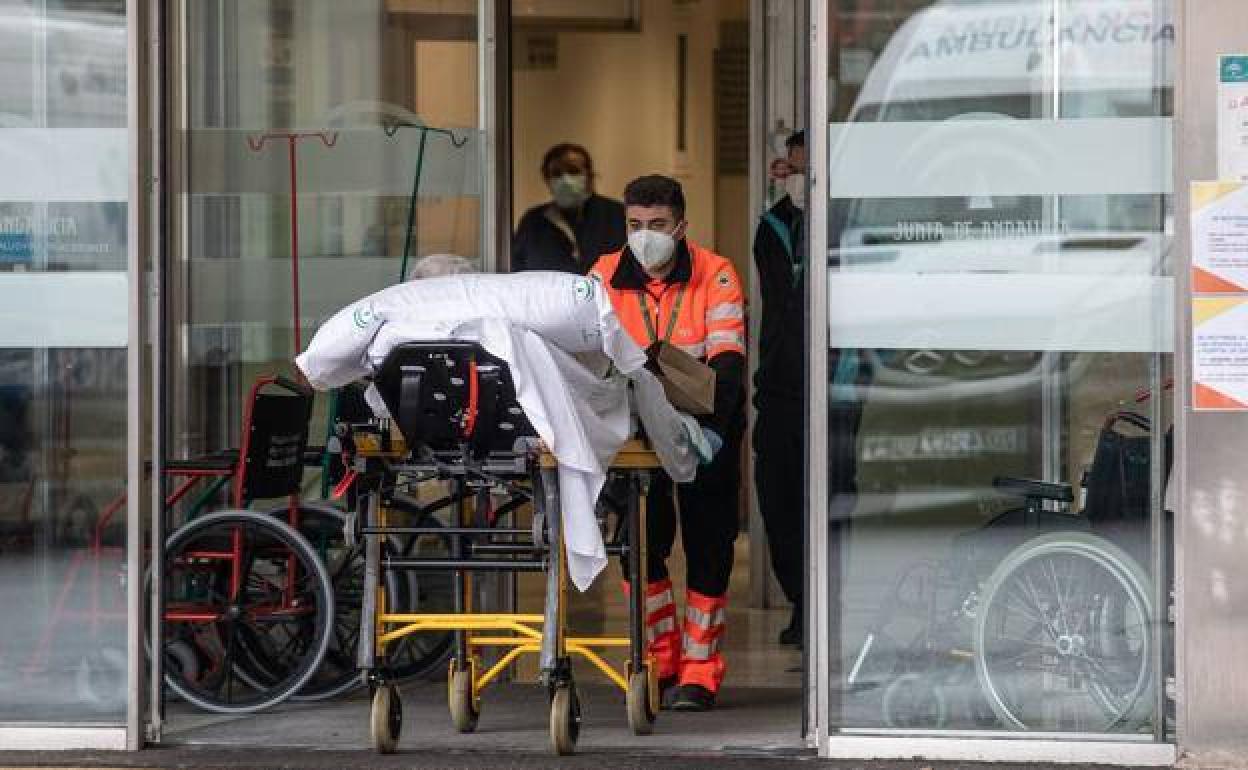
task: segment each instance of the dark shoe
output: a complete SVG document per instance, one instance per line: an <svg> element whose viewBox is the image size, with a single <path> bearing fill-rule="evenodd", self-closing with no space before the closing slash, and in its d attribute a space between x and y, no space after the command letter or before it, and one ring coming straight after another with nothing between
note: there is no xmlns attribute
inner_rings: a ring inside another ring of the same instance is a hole
<svg viewBox="0 0 1248 770"><path fill-rule="evenodd" d="M660 693L660 710L670 710L679 689L677 676L671 676L660 679L658 684Z"/></svg>
<svg viewBox="0 0 1248 770"><path fill-rule="evenodd" d="M676 694L670 707L671 711L696 712L704 712L712 710L715 705L716 695L700 685L694 684L686 684L676 688Z"/></svg>
<svg viewBox="0 0 1248 770"><path fill-rule="evenodd" d="M802 609L795 607L792 613L790 622L788 626L779 633L779 643L782 645L795 645L801 648L804 638L802 616Z"/></svg>

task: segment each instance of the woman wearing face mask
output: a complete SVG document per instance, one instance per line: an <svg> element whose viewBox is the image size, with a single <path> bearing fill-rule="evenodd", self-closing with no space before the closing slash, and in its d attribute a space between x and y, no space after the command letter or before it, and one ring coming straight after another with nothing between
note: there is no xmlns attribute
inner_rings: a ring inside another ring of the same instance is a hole
<svg viewBox="0 0 1248 770"><path fill-rule="evenodd" d="M574 144L563 143L552 147L543 158L541 172L552 197L551 201L529 209L519 221L512 243L512 270L550 270L585 274L599 255L620 249L625 241L624 206L619 202L596 194L593 189L594 174L591 158L585 148Z"/></svg>
<svg viewBox="0 0 1248 770"><path fill-rule="evenodd" d="M712 455L691 483L676 484L663 473L657 473L647 497L647 649L658 665L663 707L687 711L705 711L714 707L726 664L720 649L725 630L726 594L734 556L733 543L737 534L740 479L739 450L744 431L745 321L743 293L738 275L728 260L686 238L685 201L679 182L655 174L634 180L624 190L628 232L628 246L601 258L590 274L605 287L621 325L643 349L662 340L702 360L716 372L713 414L699 418ZM685 611L678 613L666 562L673 546L678 522L686 561Z"/></svg>

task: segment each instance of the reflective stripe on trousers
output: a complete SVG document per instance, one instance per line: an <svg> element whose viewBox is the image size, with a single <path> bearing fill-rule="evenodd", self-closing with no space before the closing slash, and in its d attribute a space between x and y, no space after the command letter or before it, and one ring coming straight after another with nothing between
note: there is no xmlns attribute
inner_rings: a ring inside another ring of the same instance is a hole
<svg viewBox="0 0 1248 770"><path fill-rule="evenodd" d="M663 679L678 676L681 654L680 628L678 624L674 596L670 578L647 583L644 607L645 616L644 623L647 655L655 661L659 678ZM624 581L624 595L629 596L630 586Z"/></svg>
<svg viewBox="0 0 1248 770"><path fill-rule="evenodd" d="M690 590L686 594L685 620L682 637L682 657L680 669L680 683L685 684L698 684L713 693L718 692L726 667L721 651L722 641L725 631L726 609L726 598L722 596L712 597Z"/></svg>
<svg viewBox="0 0 1248 770"><path fill-rule="evenodd" d="M647 623L645 629L646 643L652 643L661 636L667 634L673 634L677 631L674 616L667 616L654 623Z"/></svg>

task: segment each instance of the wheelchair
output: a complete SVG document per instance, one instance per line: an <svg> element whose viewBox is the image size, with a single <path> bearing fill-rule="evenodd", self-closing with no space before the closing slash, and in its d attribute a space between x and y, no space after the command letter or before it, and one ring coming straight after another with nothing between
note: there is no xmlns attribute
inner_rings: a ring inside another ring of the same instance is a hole
<svg viewBox="0 0 1248 770"><path fill-rule="evenodd" d="M241 449L163 463L163 474L179 481L164 502L167 515L184 499L192 500L182 524L175 528L165 544L163 648L166 687L179 698L206 711L230 714L252 713L287 701L318 701L342 695L364 685L354 659L360 627L364 565L363 546L350 536L350 515L338 507L300 497L304 468L323 465L325 450L307 445L313 395L307 387L282 377L263 377L254 384L245 407ZM421 676L444 660L449 648L449 633L401 646L395 656L395 677L404 680ZM430 589L440 580L436 575L421 585L390 580L382 587L394 607L431 609L445 606L450 592ZM405 547L436 551L445 544L428 539ZM205 512L228 489L230 508ZM284 499L285 503L269 509L250 509L255 501ZM109 510L116 510L125 499L124 494Z"/></svg>
<svg viewBox="0 0 1248 770"><path fill-rule="evenodd" d="M1148 540L1151 443L1149 419L1140 414L1124 410L1111 415L1102 426L1091 465L1083 476L1086 505L1076 512L1072 485L1017 478L995 477L993 487L1022 501L1023 505L997 515L980 528L958 536L947 559L915 562L900 573L872 623L846 677L851 692L880 688L883 721L894 729L1008 729L1021 731L1102 733L1140 731L1156 718L1153 622L1159 617L1153 599ZM1165 469L1170 469L1170 433L1165 437Z"/></svg>

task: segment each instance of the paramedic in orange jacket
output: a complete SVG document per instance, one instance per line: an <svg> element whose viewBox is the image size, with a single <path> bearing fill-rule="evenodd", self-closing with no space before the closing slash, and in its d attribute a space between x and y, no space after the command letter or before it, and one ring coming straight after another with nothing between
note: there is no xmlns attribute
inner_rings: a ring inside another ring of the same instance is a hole
<svg viewBox="0 0 1248 770"><path fill-rule="evenodd" d="M743 295L739 277L728 260L686 239L685 201L680 184L672 179L652 174L632 181L623 192L629 243L620 251L601 256L590 273L605 285L621 323L643 349L665 340L707 363L717 372L714 413L700 418L712 456L692 482L676 486L683 546L686 557L686 598L683 622L677 612L666 562L675 540L677 517L672 480L660 472L648 497L648 580L645 601L648 650L657 662L665 707L691 712L712 709L726 669L722 654L726 598L738 526L740 444L744 428L745 326Z"/></svg>

